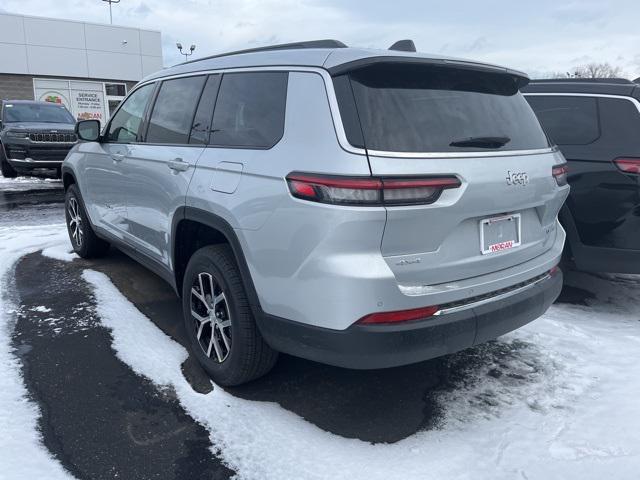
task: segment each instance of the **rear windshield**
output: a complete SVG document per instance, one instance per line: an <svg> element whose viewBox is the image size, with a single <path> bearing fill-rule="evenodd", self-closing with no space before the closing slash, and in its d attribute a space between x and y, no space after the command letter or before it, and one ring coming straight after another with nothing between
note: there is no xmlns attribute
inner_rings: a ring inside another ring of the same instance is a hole
<svg viewBox="0 0 640 480"><path fill-rule="evenodd" d="M340 109L348 139L352 145L373 150L397 152L455 152L523 150L547 148L550 144L535 115L518 90L517 79L511 75L440 66L402 63L378 63L334 78Z"/></svg>
<svg viewBox="0 0 640 480"><path fill-rule="evenodd" d="M61 123L75 123L75 119L64 106L55 104L42 104L14 103L14 104L4 104L4 119L5 123L22 122Z"/></svg>

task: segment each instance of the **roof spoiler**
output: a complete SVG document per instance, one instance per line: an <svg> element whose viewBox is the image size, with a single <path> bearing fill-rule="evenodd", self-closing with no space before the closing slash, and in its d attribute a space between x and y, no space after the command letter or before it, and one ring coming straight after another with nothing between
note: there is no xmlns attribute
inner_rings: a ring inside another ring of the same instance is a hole
<svg viewBox="0 0 640 480"><path fill-rule="evenodd" d="M417 52L416 47L414 43L411 39L405 39L403 40L399 40L389 47L389 50L396 51L413 52Z"/></svg>

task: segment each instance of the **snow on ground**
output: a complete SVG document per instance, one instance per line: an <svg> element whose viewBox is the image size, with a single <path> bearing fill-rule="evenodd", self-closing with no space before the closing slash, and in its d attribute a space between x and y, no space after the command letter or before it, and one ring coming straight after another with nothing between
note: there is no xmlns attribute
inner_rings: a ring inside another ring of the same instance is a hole
<svg viewBox="0 0 640 480"><path fill-rule="evenodd" d="M31 189L54 188L61 188L62 184L61 180L56 178L50 178L38 176L21 176L14 178L5 178L0 175L0 190L7 191L18 191Z"/></svg>
<svg viewBox="0 0 640 480"><path fill-rule="evenodd" d="M441 428L418 433L395 444L371 444L330 434L276 404L239 399L217 387L209 394L196 393L182 375L181 365L188 355L185 349L161 331L118 291L105 274L87 270L82 276L93 288L101 323L112 332L114 353L137 373L152 380L160 389L171 389L188 412L208 429L216 453L243 479L406 479L592 479L613 478L617 480L637 479L640 466L640 308L640 276L575 276L576 285L598 294L587 306L561 304L552 307L544 317L492 344L472 350L476 361L469 362L469 353L451 356L449 362L471 363L469 374L452 380L455 387L436 394L445 414ZM64 478L66 473L47 453L36 430L37 408L26 399L18 362L9 350L10 315L5 315L7 298L3 298L0 320L0 432L0 451L8 478ZM44 228L0 229L0 273L6 286L6 275L19 256L45 247L55 258L63 257L68 240L63 226Z"/></svg>
<svg viewBox="0 0 640 480"><path fill-rule="evenodd" d="M582 280L601 295L590 307L562 305L553 307L543 318L491 345L476 350L479 362L487 362L472 378L438 399L445 410L445 422L439 430L422 432L394 444L371 444L330 434L275 404L241 400L217 388L208 394L195 393L182 376L180 366L188 354L127 301L104 274L87 270L83 277L94 286L100 319L112 332L116 354L135 371L162 386L173 388L185 409L209 430L213 444L219 447L221 457L244 479L318 478L354 479L515 479L600 479L612 476L618 480L637 478L640 461L640 418L637 400L640 396L640 307L635 298L640 290L640 278L613 277L607 280L585 275Z"/></svg>
<svg viewBox="0 0 640 480"><path fill-rule="evenodd" d="M0 479L27 479L44 478L48 480L73 478L49 453L42 444L41 436L37 429L37 420L40 415L38 407L27 398L27 394L20 371L20 364L11 348L11 336L15 311L17 307L7 295L8 276L12 274L13 267L19 258L29 253L45 248L63 245L69 241L63 225L44 227L20 227L0 228L0 433Z"/></svg>

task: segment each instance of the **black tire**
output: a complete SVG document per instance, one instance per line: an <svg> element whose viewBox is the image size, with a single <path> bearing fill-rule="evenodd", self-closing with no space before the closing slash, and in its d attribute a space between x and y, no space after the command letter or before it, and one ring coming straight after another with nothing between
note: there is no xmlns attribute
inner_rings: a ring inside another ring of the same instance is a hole
<svg viewBox="0 0 640 480"><path fill-rule="evenodd" d="M185 327L193 353L215 383L224 386L235 386L248 382L266 374L277 361L278 353L269 347L260 334L250 307L240 273L231 248L227 245L210 245L202 248L195 252L189 261L184 276L182 298ZM196 294L203 290L207 301L206 306ZM198 321L192 313L192 308L205 322ZM211 299L224 297L216 303ZM204 287L200 288L200 279ZM209 356L205 350L209 350Z"/></svg>
<svg viewBox="0 0 640 480"><path fill-rule="evenodd" d="M0 143L0 171L3 177L8 178L14 178L17 176L17 172L8 162L5 156L4 151L4 147Z"/></svg>
<svg viewBox="0 0 640 480"><path fill-rule="evenodd" d="M74 184L67 189L65 197L65 215L67 228L74 251L82 258L94 258L102 256L109 250L109 243L99 238L95 233L89 221L77 186Z"/></svg>

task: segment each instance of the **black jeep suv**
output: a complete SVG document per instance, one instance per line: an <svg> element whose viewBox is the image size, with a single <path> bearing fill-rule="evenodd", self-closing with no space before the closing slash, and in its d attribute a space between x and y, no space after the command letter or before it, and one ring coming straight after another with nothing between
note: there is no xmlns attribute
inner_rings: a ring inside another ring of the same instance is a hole
<svg viewBox="0 0 640 480"><path fill-rule="evenodd" d="M74 133L75 119L64 106L53 103L19 100L13 101L3 100L0 106L0 167L3 177L14 177L19 173L26 173L37 168L55 168L60 172L61 164L68 152L76 141L76 137Z"/></svg>
<svg viewBox="0 0 640 480"><path fill-rule="evenodd" d="M568 161L571 193L560 214L560 220L567 232L566 252L579 270L624 273L640 273L640 85L623 79L559 79L533 81L522 90L552 141L557 144Z"/></svg>

